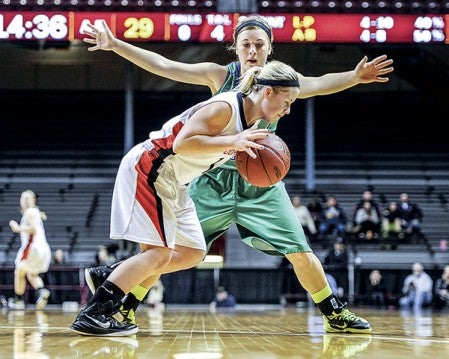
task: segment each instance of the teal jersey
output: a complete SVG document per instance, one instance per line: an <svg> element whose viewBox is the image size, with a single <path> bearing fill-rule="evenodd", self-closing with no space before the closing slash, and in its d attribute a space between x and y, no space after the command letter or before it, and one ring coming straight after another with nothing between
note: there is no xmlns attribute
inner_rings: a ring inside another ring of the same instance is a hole
<svg viewBox="0 0 449 359"><path fill-rule="evenodd" d="M232 224L236 225L243 242L252 247L271 255L283 255L287 254L312 251L308 243L301 225L296 215L292 204L283 182L264 188L255 187L244 180L237 171L234 160L230 160L219 167L208 172L197 178L189 184L189 193L195 203L198 215L206 240L209 250L214 240L226 232ZM230 91L239 84L241 68L240 62L233 62L227 65L228 73L226 80L217 93ZM259 127L275 131L278 122L270 125L262 120Z"/></svg>

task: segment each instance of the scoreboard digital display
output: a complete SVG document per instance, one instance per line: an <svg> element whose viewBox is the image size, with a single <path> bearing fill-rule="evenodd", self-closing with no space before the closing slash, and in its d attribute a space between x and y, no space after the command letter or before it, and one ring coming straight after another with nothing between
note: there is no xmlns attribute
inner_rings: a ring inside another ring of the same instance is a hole
<svg viewBox="0 0 449 359"><path fill-rule="evenodd" d="M30 41L34 40L65 41L80 40L85 37L83 33L89 21L101 28L101 20L105 20L118 38L131 42L231 42L233 30L242 14L232 13L213 13L205 14L138 12L67 12L5 11L0 13L0 41ZM296 13L280 14L263 14L273 28L275 43L378 43L422 43L449 44L449 14L418 15L402 14L304 14Z"/></svg>

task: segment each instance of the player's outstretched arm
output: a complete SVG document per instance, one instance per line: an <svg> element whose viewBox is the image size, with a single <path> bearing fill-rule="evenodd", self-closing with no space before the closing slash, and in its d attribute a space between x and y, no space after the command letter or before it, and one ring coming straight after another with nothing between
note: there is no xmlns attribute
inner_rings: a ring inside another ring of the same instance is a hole
<svg viewBox="0 0 449 359"><path fill-rule="evenodd" d="M92 45L87 49L90 51L102 50L107 51L112 51L131 62L149 72L159 76L179 82L205 86L208 86L214 94L220 88L226 77L227 73L226 67L210 62L203 62L192 64L175 61L169 59L152 51L141 48L130 44L115 37L106 22L102 19L101 28L88 23L88 29L84 31L86 36L83 41Z"/></svg>
<svg viewBox="0 0 449 359"><path fill-rule="evenodd" d="M326 95L331 94L345 90L359 84L367 84L377 82L384 83L389 81L388 74L394 72L393 60L388 58L387 55L380 55L369 62L366 55L359 62L353 70L344 72L326 74L319 77L307 77L300 75L300 82L301 86L300 91L299 98L306 98L321 95Z"/></svg>

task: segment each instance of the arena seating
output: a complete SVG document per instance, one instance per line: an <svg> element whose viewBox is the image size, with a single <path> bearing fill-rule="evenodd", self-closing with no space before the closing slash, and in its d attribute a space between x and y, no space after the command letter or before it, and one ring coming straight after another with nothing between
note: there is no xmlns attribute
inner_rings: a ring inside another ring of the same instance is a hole
<svg viewBox="0 0 449 359"><path fill-rule="evenodd" d="M97 247L101 244L109 244L109 219L110 203L114 179L121 155L119 152L91 156L81 153L76 156L70 156L56 160L53 153L41 152L40 155L28 156L26 161L17 157L3 158L0 168L0 183L2 187L0 193L2 232L1 230L0 253L2 261L10 262L20 243L17 239L13 241L7 223L12 218L19 219L19 210L18 201L21 191L31 187L38 195L40 208L48 214L46 225L48 238L53 248L61 248L72 254L73 263L84 264L91 262ZM444 178L449 170L445 155L412 156L405 154L396 154L395 158L383 157L378 155L361 159L335 154L328 156L321 154L317 162L315 192L324 195L335 194L348 214L365 189L373 189L374 197L380 201L397 200L400 193L404 191L420 204L424 212L423 232L433 252L440 255L439 244L440 240L447 239L446 226L448 204L444 200L449 190L449 186ZM304 202L308 202L314 193L305 190L304 169L304 160L296 160L285 181L288 192L302 195ZM380 265L385 256L379 256L380 244L358 244L356 249L360 252L372 252L374 257L368 260L374 265ZM430 253L425 243L418 242L399 246L400 251L414 255ZM389 265L388 261L383 265Z"/></svg>

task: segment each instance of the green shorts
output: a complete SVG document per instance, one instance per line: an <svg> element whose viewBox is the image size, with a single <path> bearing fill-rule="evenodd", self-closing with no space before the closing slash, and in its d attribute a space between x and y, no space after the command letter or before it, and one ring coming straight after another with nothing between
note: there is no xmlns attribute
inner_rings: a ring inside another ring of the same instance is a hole
<svg viewBox="0 0 449 359"><path fill-rule="evenodd" d="M258 188L247 183L232 166L226 165L208 172L189 184L189 193L195 203L197 211L209 250L214 240L226 232L234 222L242 239L247 245L271 255L278 255L282 256L286 254L312 251L308 243L301 225L296 215L290 198L282 181L268 188Z"/></svg>

